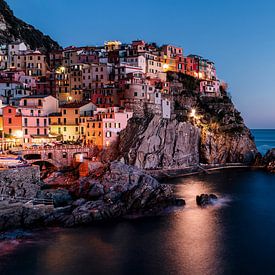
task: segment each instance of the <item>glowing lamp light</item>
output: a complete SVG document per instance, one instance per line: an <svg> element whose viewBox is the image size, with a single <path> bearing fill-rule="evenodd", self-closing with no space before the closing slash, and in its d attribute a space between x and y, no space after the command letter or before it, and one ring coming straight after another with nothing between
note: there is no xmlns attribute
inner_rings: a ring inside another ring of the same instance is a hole
<svg viewBox="0 0 275 275"><path fill-rule="evenodd" d="M191 117L195 117L196 115L196 109L192 109L190 115Z"/></svg>
<svg viewBox="0 0 275 275"><path fill-rule="evenodd" d="M68 98L68 101L72 101L72 97L70 95Z"/></svg>
<svg viewBox="0 0 275 275"><path fill-rule="evenodd" d="M164 70L168 70L169 69L169 65L168 64L164 64L163 67Z"/></svg>
<svg viewBox="0 0 275 275"><path fill-rule="evenodd" d="M23 131L19 130L15 131L15 134L14 134L16 138L22 138L23 136Z"/></svg>

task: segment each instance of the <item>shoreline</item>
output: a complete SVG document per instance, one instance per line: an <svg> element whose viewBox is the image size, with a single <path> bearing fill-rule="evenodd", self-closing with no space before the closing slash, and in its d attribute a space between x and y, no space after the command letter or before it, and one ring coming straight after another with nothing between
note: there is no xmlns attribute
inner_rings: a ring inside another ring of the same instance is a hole
<svg viewBox="0 0 275 275"><path fill-rule="evenodd" d="M265 167L263 166L255 166L247 164L235 163L229 163L231 164L219 165L201 165L188 167L184 168L155 170L142 170L146 173L153 177L154 177L159 180L165 180L178 178L201 174L203 173L206 174L212 174L209 172L214 171L219 171L227 169L262 169Z"/></svg>
<svg viewBox="0 0 275 275"><path fill-rule="evenodd" d="M127 216L140 216L144 217L146 216L150 217L155 216L163 211L166 207L177 206L184 206L184 204L180 205L173 204L168 203L168 200L164 200L162 204L156 205L152 208L147 208L136 210L136 211L116 216L109 215L112 205L106 205L108 214L105 218L97 218L100 207L93 208L92 212L95 212L95 218L87 222L71 225L67 225L60 223L59 218L66 218L68 207L71 208L71 205L67 206L54 208L54 206L21 204L23 203L9 205L2 203L0 206L3 216L13 216L16 211L19 211L18 208L24 208L24 212L30 219L28 224L18 224L14 226L10 224L7 228L4 227L0 232L3 233L11 230L22 229L44 228L51 227L75 227L84 225L87 226L99 222L107 222L111 220L117 220L125 218L127 219ZM218 166L189 167L182 169L158 170L158 178L156 174L154 176L146 170L147 174L159 180L160 186L166 186L167 182L163 182L163 181L175 178L186 177L202 173L211 174L210 171L218 171L228 169L263 169L263 166L253 166L245 164L230 164ZM37 215L38 212L41 218L32 221L31 217ZM49 217L53 217L51 222L45 222ZM175 197L174 203L180 199ZM172 183L168 183L169 186L174 184ZM169 175L169 171L174 173Z"/></svg>

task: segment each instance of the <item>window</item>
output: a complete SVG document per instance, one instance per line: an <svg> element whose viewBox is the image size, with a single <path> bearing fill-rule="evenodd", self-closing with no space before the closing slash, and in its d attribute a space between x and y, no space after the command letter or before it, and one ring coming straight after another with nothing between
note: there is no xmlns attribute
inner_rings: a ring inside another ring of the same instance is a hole
<svg viewBox="0 0 275 275"><path fill-rule="evenodd" d="M44 119L44 126L47 126L47 119Z"/></svg>
<svg viewBox="0 0 275 275"><path fill-rule="evenodd" d="M12 110L10 109L8 109L8 113L12 113Z"/></svg>
<svg viewBox="0 0 275 275"><path fill-rule="evenodd" d="M75 118L75 124L78 124L78 118Z"/></svg>
<svg viewBox="0 0 275 275"><path fill-rule="evenodd" d="M52 159L53 157L52 153L50 153L52 152L48 153L48 159Z"/></svg>
<svg viewBox="0 0 275 275"><path fill-rule="evenodd" d="M109 132L106 132L106 137L109 138L111 137L111 132L107 131Z"/></svg>
<svg viewBox="0 0 275 275"><path fill-rule="evenodd" d="M47 135L47 129L44 129L44 135Z"/></svg>
<svg viewBox="0 0 275 275"><path fill-rule="evenodd" d="M67 127L64 127L64 131L65 133L67 129L65 128Z"/></svg>
<svg viewBox="0 0 275 275"><path fill-rule="evenodd" d="M25 135L28 135L28 129L25 129L24 132Z"/></svg>
<svg viewBox="0 0 275 275"><path fill-rule="evenodd" d="M37 122L37 126L39 126L40 122L38 118L36 121Z"/></svg>
<svg viewBox="0 0 275 275"><path fill-rule="evenodd" d="M65 126L67 121L65 117L64 119L64 124Z"/></svg>
<svg viewBox="0 0 275 275"><path fill-rule="evenodd" d="M11 124L12 124L12 118L8 118L8 123Z"/></svg>
<svg viewBox="0 0 275 275"><path fill-rule="evenodd" d="M24 125L27 126L28 124L28 119L26 118L24 118Z"/></svg>
<svg viewBox="0 0 275 275"><path fill-rule="evenodd" d="M27 106L27 102L26 98L23 102L23 105L26 106Z"/></svg>
<svg viewBox="0 0 275 275"><path fill-rule="evenodd" d="M78 109L75 109L75 114L78 114Z"/></svg>
<svg viewBox="0 0 275 275"><path fill-rule="evenodd" d="M66 114L66 110L64 108L63 113L64 114Z"/></svg>
<svg viewBox="0 0 275 275"><path fill-rule="evenodd" d="M37 135L40 135L40 129L37 129Z"/></svg>
<svg viewBox="0 0 275 275"><path fill-rule="evenodd" d="M62 155L63 158L67 158L67 152L63 152Z"/></svg>
<svg viewBox="0 0 275 275"><path fill-rule="evenodd" d="M40 98L38 101L38 106L42 106L42 100Z"/></svg>
<svg viewBox="0 0 275 275"><path fill-rule="evenodd" d="M78 132L78 127L75 127L75 131Z"/></svg>

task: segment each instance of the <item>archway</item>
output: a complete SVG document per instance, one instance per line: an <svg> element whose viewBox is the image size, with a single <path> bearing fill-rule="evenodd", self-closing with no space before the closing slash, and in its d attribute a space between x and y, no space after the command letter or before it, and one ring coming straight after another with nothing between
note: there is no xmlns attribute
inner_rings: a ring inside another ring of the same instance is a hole
<svg viewBox="0 0 275 275"><path fill-rule="evenodd" d="M40 160L42 161L36 161L31 164L36 165L38 165L40 168L41 175L41 179L44 179L51 173L58 170L58 169L55 165L48 161L44 161Z"/></svg>
<svg viewBox="0 0 275 275"><path fill-rule="evenodd" d="M23 155L24 159L29 160L40 160L41 158L41 154L25 154L27 155Z"/></svg>

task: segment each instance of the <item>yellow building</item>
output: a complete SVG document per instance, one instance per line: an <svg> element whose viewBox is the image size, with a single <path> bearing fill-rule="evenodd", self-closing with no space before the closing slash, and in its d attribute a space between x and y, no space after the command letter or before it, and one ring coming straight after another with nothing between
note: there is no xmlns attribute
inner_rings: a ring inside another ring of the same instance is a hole
<svg viewBox="0 0 275 275"><path fill-rule="evenodd" d="M93 103L68 103L60 106L60 113L50 114L50 133L53 135L62 135L63 141L85 141L85 137L86 133L85 125L83 122L85 117L91 117L96 107Z"/></svg>
<svg viewBox="0 0 275 275"><path fill-rule="evenodd" d="M90 145L92 144L97 146L101 149L103 146L103 129L102 116L99 114L98 114L93 117L87 118L84 123L84 126L86 130L86 137L85 135L86 144Z"/></svg>

